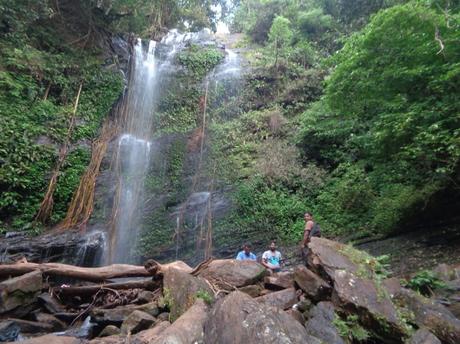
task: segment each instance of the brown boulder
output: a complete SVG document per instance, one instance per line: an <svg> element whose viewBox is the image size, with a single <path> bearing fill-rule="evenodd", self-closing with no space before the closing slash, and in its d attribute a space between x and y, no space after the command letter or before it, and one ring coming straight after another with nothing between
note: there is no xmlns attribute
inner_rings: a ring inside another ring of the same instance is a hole
<svg viewBox="0 0 460 344"><path fill-rule="evenodd" d="M294 288L290 288L283 290L279 291L255 298L255 300L267 306L277 307L281 309L286 310L292 307L297 301L297 297L296 292Z"/></svg>
<svg viewBox="0 0 460 344"><path fill-rule="evenodd" d="M261 296L263 289L261 286L257 285L250 285L239 288L238 289L238 290L247 294L254 298L260 296Z"/></svg>
<svg viewBox="0 0 460 344"><path fill-rule="evenodd" d="M266 288L271 289L283 289L292 288L294 285L294 273L292 272L280 272L274 274L270 276L266 276L264 279L264 283Z"/></svg>
<svg viewBox="0 0 460 344"><path fill-rule="evenodd" d="M7 312L17 307L28 305L36 301L37 297L40 293L43 286L41 271L33 271L17 277L11 278L0 283L0 313Z"/></svg>
<svg viewBox="0 0 460 344"><path fill-rule="evenodd" d="M309 267L310 267L317 273L324 278L334 281L334 274L336 270L344 270L353 273L363 270L369 270L368 266L362 266L354 261L361 255L366 254L354 249L344 244L323 238L313 237L308 245L309 249L307 258Z"/></svg>
<svg viewBox="0 0 460 344"><path fill-rule="evenodd" d="M64 322L58 319L54 316L53 315L41 312L36 312L38 313L34 313L33 318L36 322L48 324L52 326L54 332L55 331L61 331L68 327L67 326Z"/></svg>
<svg viewBox="0 0 460 344"><path fill-rule="evenodd" d="M80 344L84 343L84 341L76 338L74 337L62 336L58 336L51 334L32 338L22 341L21 342L25 344Z"/></svg>
<svg viewBox="0 0 460 344"><path fill-rule="evenodd" d="M126 334L130 333L133 334L138 332L142 330L148 329L155 321L153 317L147 313L137 310L133 311L123 322L120 329L122 334Z"/></svg>
<svg viewBox="0 0 460 344"><path fill-rule="evenodd" d="M129 316L133 311L138 310L149 314L154 317L159 314L159 310L157 302L153 302L142 305L131 305L119 306L113 309L93 308L90 312L91 317L93 322L97 323L102 326L112 325L119 326L121 325L125 318Z"/></svg>
<svg viewBox="0 0 460 344"><path fill-rule="evenodd" d="M227 344L244 343L270 344L281 343L288 344L293 343L299 343L320 344L319 340L307 334L306 329L283 311L279 309L267 306L256 301L247 295L236 290L224 298L217 301L212 310L205 325L204 343L211 343Z"/></svg>
<svg viewBox="0 0 460 344"><path fill-rule="evenodd" d="M351 273L345 271L337 270L334 275L334 288L332 300L335 305L351 313L356 313L359 317L361 322L365 327L375 329L375 332L385 336L396 341L401 341L407 335L403 325L399 319L396 308L387 294L386 290L375 282L371 280L358 277Z"/></svg>
<svg viewBox="0 0 460 344"><path fill-rule="evenodd" d="M316 337L321 340L325 343L332 344L345 344L345 342L340 336L336 328L333 323L335 318L335 314L334 305L330 302L319 302L309 313L309 319L305 325L307 332L311 335Z"/></svg>
<svg viewBox="0 0 460 344"><path fill-rule="evenodd" d="M147 330L142 331L137 334L133 339L132 343L135 344L147 344L152 342L152 339L158 338L161 334L165 330L171 325L168 321L161 321L153 327Z"/></svg>
<svg viewBox="0 0 460 344"><path fill-rule="evenodd" d="M395 302L407 313L413 315L412 321L420 327L424 327L429 330L444 343L452 344L456 344L460 343L460 320L455 317L448 309L441 305L433 302L433 301L405 288L401 288L399 292L394 297Z"/></svg>
<svg viewBox="0 0 460 344"><path fill-rule="evenodd" d="M164 271L163 286L163 290L164 298L170 309L170 316L173 321L183 314L189 308L194 304L198 293L205 293L211 297L212 299L214 294L206 281L200 277L196 277L183 271L174 268L170 268Z"/></svg>
<svg viewBox="0 0 460 344"><path fill-rule="evenodd" d="M331 295L332 289L330 285L320 277L308 269L304 266L297 266L294 272L294 279L297 285L305 292L306 296L316 301L327 299Z"/></svg>
<svg viewBox="0 0 460 344"><path fill-rule="evenodd" d="M108 325L100 332L99 337L106 337L110 336L119 335L121 332L119 328L113 325Z"/></svg>
<svg viewBox="0 0 460 344"><path fill-rule="evenodd" d="M421 328L414 333L410 339L409 338L408 344L441 344L441 341L435 336L430 332L427 329Z"/></svg>
<svg viewBox="0 0 460 344"><path fill-rule="evenodd" d="M203 300L198 299L192 307L191 307L180 317L172 324L166 328L158 335L153 336L148 339L147 343L164 344L180 344L203 343L204 324L207 318L207 307Z"/></svg>
<svg viewBox="0 0 460 344"><path fill-rule="evenodd" d="M228 290L233 290L233 287L241 287L256 283L264 277L266 273L265 268L259 263L252 261L245 261L230 259L225 260L214 260L198 275L220 286L220 288Z"/></svg>
<svg viewBox="0 0 460 344"><path fill-rule="evenodd" d="M303 326L305 322L305 320L301 312L295 309L290 309L285 311L285 312L292 317Z"/></svg>

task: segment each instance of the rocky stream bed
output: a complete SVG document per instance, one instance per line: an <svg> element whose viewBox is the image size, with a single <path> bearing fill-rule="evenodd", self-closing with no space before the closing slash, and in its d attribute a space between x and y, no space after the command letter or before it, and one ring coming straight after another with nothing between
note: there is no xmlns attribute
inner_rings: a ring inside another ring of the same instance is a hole
<svg viewBox="0 0 460 344"><path fill-rule="evenodd" d="M313 343L441 343L460 344L460 330L459 309L455 306L460 298L460 267L444 265L437 270L439 276L451 287L449 293L428 298L402 286L398 278L388 278L376 259L363 252L342 244L322 238L313 238L308 255L308 264L292 266L279 273L269 274L263 266L255 262L222 259L205 261L193 269L181 261L165 264L148 261L145 266L116 265L97 268L85 268L55 263L36 264L24 261L0 265L0 342L22 341L26 343L207 343Z"/></svg>

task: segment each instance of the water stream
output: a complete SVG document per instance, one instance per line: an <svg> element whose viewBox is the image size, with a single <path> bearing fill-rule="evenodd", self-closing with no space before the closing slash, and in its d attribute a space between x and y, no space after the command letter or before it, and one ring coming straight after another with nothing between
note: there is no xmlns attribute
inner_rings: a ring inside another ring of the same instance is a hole
<svg viewBox="0 0 460 344"><path fill-rule="evenodd" d="M122 122L122 130L115 147L116 151L112 168L117 186L115 192L109 233L103 263L134 263L138 258L136 247L141 231L143 214L147 197L152 198L156 195L145 195L145 180L153 164L162 164L156 153L161 147L152 139L155 127L154 118L159 104L174 79L177 68L174 62L178 53L190 43L198 43L202 46L217 44L212 40L210 33L206 31L182 34L173 29L158 43L154 41L144 42L138 39L134 45L129 66L127 90L118 116ZM238 79L240 72L239 56L227 48L224 61L204 80L205 87L214 90L218 87L228 87L228 80ZM191 211L186 217L192 217L195 224L195 230L209 220L213 192L202 190L192 190L185 207ZM223 98L214 102L213 107L224 101ZM176 245L176 256L179 256L180 245ZM232 92L223 92L228 95Z"/></svg>

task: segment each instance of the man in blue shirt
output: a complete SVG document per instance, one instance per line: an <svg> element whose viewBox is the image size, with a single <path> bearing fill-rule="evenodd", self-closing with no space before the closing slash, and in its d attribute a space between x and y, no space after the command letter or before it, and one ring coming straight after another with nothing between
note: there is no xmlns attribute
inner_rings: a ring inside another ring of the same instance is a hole
<svg viewBox="0 0 460 344"><path fill-rule="evenodd" d="M243 246L243 250L237 254L236 260L249 260L256 261L256 255L251 252L250 250L251 248L249 244L244 244Z"/></svg>

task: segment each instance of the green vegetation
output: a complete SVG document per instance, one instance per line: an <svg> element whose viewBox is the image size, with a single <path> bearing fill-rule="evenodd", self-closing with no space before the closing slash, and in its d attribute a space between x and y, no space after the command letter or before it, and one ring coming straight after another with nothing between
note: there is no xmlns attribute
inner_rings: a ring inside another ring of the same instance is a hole
<svg viewBox="0 0 460 344"><path fill-rule="evenodd" d="M217 19L211 8L211 3L193 0L180 2L176 1L114 0L100 2L88 1L13 1L0 0L0 9L2 16L0 23L0 116L1 120L0 153L0 233L9 229L41 231L42 225L33 221L48 185L48 181L55 166L61 149L65 144L79 85L83 86L69 142L70 148L58 176L52 216L48 225L53 225L62 219L72 195L89 160L91 141L96 137L103 118L107 116L123 89L123 81L118 69L118 58L112 55L108 43L111 33L124 33L133 32L145 36L157 36L165 26L172 27L187 21L194 30L213 25ZM177 115L177 100L169 98L170 103L162 104L167 110L160 123L166 131L185 131L195 127L200 94L195 86L191 86L183 97L191 100L179 109L183 117ZM201 49L191 46L187 54L181 57L181 62L196 75L196 81L221 60L222 54L216 49ZM179 122L173 130L175 120Z"/></svg>
<svg viewBox="0 0 460 344"><path fill-rule="evenodd" d="M337 330L341 337L349 340L353 342L364 342L370 338L370 333L364 328L359 324L358 317L357 315L348 315L346 318L342 319L339 315L335 314L335 317L333 321L333 325L337 328Z"/></svg>
<svg viewBox="0 0 460 344"><path fill-rule="evenodd" d="M196 298L198 298L202 299L205 303L209 305L212 304L213 300L214 300L213 296L210 295L208 291L200 290L196 293Z"/></svg>
<svg viewBox="0 0 460 344"><path fill-rule="evenodd" d="M410 288L416 291L425 296L430 297L436 289L442 289L447 287L446 283L438 278L436 276L432 271L422 270L412 277L411 280L406 283L406 287Z"/></svg>
<svg viewBox="0 0 460 344"><path fill-rule="evenodd" d="M321 1L243 0L237 9L232 25L234 31L246 33L246 38L238 44L247 48L244 53L253 68L244 85L240 99L233 103L241 107L244 113L228 122L224 116L214 121L211 128L213 136L213 154L220 163L218 174L236 186L234 193L235 215L218 225L216 231L240 233L245 237L260 238L260 233L270 233L271 237L291 241L300 239L302 231L302 214L307 209L313 212L325 235L347 237L350 241L369 236L381 237L402 230L438 192L455 188L459 181L458 168L460 153L460 103L457 98L460 82L459 5L443 1Z"/></svg>

